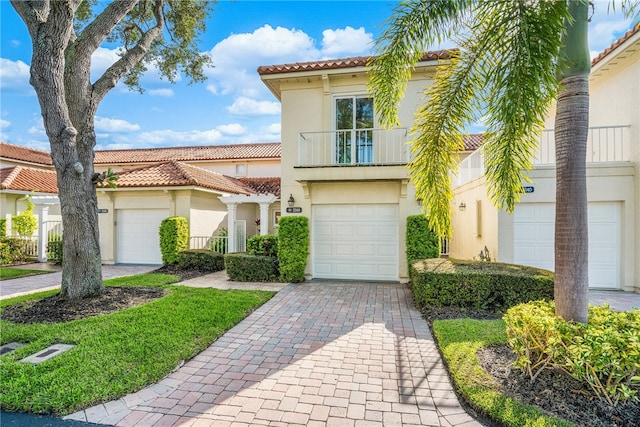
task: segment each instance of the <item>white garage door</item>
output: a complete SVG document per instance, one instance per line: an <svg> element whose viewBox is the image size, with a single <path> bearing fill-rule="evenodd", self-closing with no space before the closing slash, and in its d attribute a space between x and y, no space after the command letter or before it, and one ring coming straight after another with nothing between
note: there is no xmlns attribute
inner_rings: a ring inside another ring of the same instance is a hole
<svg viewBox="0 0 640 427"><path fill-rule="evenodd" d="M621 219L620 204L615 202L593 202L588 204L589 260L589 287L615 289L620 288L620 253L621 237L620 225ZM555 203L524 203L517 206L514 213L514 263L533 266L550 270L554 270L554 253Z"/></svg>
<svg viewBox="0 0 640 427"><path fill-rule="evenodd" d="M162 264L162 260L159 241L159 228L162 221L170 215L167 209L129 209L125 210L118 210L117 215L117 263L144 264Z"/></svg>
<svg viewBox="0 0 640 427"><path fill-rule="evenodd" d="M398 269L399 235L398 206L391 204L367 204L365 205L317 205L313 207L312 242L313 274L315 278L390 281L397 281L399 276Z"/></svg>

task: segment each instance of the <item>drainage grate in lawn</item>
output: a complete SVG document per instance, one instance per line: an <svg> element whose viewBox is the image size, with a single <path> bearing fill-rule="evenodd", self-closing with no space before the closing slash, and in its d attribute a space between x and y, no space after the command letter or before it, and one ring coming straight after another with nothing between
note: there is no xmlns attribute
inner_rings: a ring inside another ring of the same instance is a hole
<svg viewBox="0 0 640 427"><path fill-rule="evenodd" d="M55 344L39 352L29 356L19 361L25 363L31 363L36 364L41 363L67 351L74 347L74 345L62 344Z"/></svg>
<svg viewBox="0 0 640 427"><path fill-rule="evenodd" d="M24 346L25 344L17 342L11 342L0 346L0 356L10 353L19 348Z"/></svg>

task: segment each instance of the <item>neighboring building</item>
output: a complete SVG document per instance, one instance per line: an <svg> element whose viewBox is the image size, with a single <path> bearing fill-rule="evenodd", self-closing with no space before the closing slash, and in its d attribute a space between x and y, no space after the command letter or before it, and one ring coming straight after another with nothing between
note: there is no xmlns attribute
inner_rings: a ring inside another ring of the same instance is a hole
<svg viewBox="0 0 640 427"><path fill-rule="evenodd" d="M245 237L257 234L275 233L280 212L280 143L238 145L101 151L96 151L95 168L99 172L111 168L119 173L117 188L97 188L101 251L104 263L130 263L161 264L158 230L161 221L168 216L185 216L189 221L192 247L206 246L211 237L220 234L222 228L228 228L228 248L231 252L244 250ZM24 199L30 194L36 205L55 202L55 206L51 208L49 218L60 220L55 173L49 153L0 142L0 158L3 164L0 172L2 211L3 217L14 215L25 208Z"/></svg>
<svg viewBox="0 0 640 427"><path fill-rule="evenodd" d="M412 124L414 112L422 101L422 90L432 82L438 61L450 57L447 51L429 52L416 66L405 96L399 106L400 129L385 130L378 124L371 96L367 91L368 75L367 58L363 57L258 67L258 71L263 81L282 105L282 192L284 200L293 199L293 205L286 214L307 216L310 224L310 252L306 275L313 278L398 281L408 279L405 241L406 217L421 213L421 207L409 178L407 164L409 160L408 129Z"/></svg>
<svg viewBox="0 0 640 427"><path fill-rule="evenodd" d="M640 292L640 50L640 23L593 60L590 81L590 127L587 158L587 173L589 236L589 284L591 288L616 289ZM534 161L534 169L528 174L533 182L524 184L528 192L523 194L512 215L496 210L487 199L481 150L463 161L455 194L453 226L454 235L450 245L451 257L466 258L476 257L486 246L493 260L534 266L554 270L555 150L553 132L555 109L551 109L546 130L542 137L539 152Z"/></svg>

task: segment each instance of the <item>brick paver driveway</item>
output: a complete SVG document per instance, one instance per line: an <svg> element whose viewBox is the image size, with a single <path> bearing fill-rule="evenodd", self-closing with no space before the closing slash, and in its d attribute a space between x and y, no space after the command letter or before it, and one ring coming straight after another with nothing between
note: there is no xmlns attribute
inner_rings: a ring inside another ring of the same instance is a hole
<svg viewBox="0 0 640 427"><path fill-rule="evenodd" d="M480 426L459 405L427 325L413 305L409 291L402 284L316 282L286 286L268 302L194 358L159 383L116 401L93 407L75 414L68 418L122 426L335 425L346 426L375 425Z"/></svg>

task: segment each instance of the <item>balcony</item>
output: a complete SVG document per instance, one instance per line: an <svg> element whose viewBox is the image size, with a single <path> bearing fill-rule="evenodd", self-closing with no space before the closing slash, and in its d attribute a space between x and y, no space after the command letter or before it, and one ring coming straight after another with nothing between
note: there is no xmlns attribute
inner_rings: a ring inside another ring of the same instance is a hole
<svg viewBox="0 0 640 427"><path fill-rule="evenodd" d="M590 127L587 142L587 163L598 163L625 162L631 160L631 143L629 133L630 126L625 125L607 126ZM460 163L458 174L452 176L452 186L455 188L484 175L485 170L483 146ZM532 161L533 166L555 165L555 131L546 129L539 138L539 145Z"/></svg>
<svg viewBox="0 0 640 427"><path fill-rule="evenodd" d="M361 129L318 132L308 132L300 133L298 147L298 167L328 167L404 165L408 163L410 156L410 148L407 144L407 128L397 128L392 130L380 129Z"/></svg>

